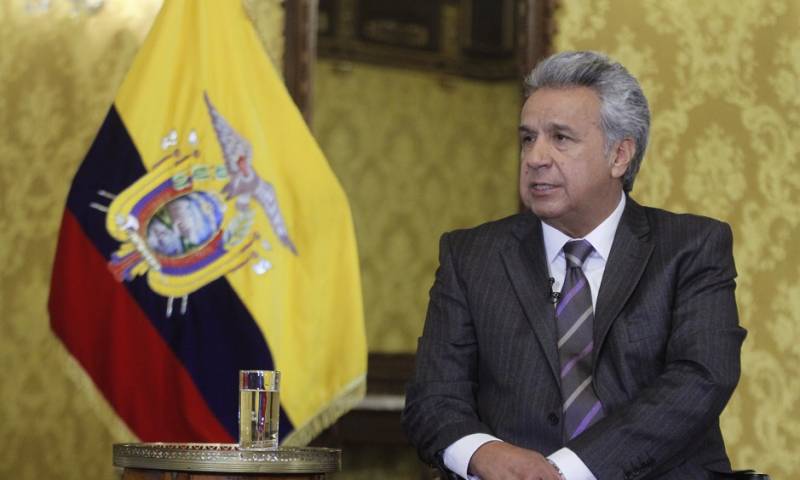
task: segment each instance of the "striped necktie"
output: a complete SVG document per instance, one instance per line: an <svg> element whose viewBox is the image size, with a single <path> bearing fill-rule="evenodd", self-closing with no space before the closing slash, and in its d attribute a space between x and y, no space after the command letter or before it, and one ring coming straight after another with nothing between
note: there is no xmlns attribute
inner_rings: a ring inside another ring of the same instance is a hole
<svg viewBox="0 0 800 480"><path fill-rule="evenodd" d="M593 317L593 306L589 285L581 267L593 249L592 245L585 240L569 241L563 247L567 265L564 284L556 309L556 316L559 339L558 347L561 369L560 373L564 418L564 437L566 441L573 439L602 417L602 405L594 391L592 383Z"/></svg>

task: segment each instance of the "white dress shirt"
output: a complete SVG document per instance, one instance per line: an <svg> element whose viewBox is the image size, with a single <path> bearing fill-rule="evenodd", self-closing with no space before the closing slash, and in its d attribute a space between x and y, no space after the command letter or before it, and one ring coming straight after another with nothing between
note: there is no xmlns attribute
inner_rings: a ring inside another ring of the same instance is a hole
<svg viewBox="0 0 800 480"><path fill-rule="evenodd" d="M617 207L606 219L591 232L583 238L591 244L594 249L583 263L582 269L588 281L593 305L595 305L606 264L611 248L626 202L625 196L623 193ZM477 449L485 443L501 440L491 435L479 433L464 436L446 448L443 453L443 461L447 468L467 480L480 480L479 477L467 473L470 459ZM566 275L566 262L563 250L564 243L574 239L542 221L543 238L550 276L554 279L553 290L560 291ZM597 480L576 453L565 447L546 457L558 467L566 480Z"/></svg>

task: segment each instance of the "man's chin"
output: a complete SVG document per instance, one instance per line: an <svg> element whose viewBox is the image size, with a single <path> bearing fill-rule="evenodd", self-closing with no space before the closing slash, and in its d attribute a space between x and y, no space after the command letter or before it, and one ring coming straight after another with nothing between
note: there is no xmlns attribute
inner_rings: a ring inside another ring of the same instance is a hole
<svg viewBox="0 0 800 480"><path fill-rule="evenodd" d="M543 220L555 218L559 216L562 212L558 205L552 204L554 203L540 200L532 200L525 203L526 207L538 217Z"/></svg>

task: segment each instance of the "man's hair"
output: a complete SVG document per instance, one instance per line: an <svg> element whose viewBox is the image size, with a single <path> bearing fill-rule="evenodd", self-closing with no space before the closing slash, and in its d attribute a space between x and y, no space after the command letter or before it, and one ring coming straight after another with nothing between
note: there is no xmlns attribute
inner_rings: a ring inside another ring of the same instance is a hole
<svg viewBox="0 0 800 480"><path fill-rule="evenodd" d="M601 124L605 137L606 153L617 142L627 138L633 139L637 147L622 181L624 191L630 192L642 161L648 141L650 114L647 100L637 80L620 64L599 53L587 51L557 53L540 62L526 78L524 82L526 99L540 88L555 88L588 87L595 91L601 102L600 112Z"/></svg>

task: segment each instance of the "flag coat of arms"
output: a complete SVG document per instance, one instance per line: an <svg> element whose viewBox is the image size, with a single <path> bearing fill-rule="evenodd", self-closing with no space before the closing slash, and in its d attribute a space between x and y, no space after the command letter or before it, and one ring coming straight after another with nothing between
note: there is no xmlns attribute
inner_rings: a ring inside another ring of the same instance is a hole
<svg viewBox="0 0 800 480"><path fill-rule="evenodd" d="M52 328L123 420L141 440L227 442L237 439L238 371L242 369L276 369L281 371L281 437L283 444L304 444L364 397L366 349L356 243L347 198L262 48L239 1L199 0L167 0L124 81L72 185L62 221L49 301Z"/></svg>

